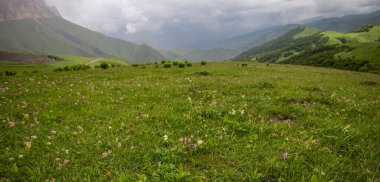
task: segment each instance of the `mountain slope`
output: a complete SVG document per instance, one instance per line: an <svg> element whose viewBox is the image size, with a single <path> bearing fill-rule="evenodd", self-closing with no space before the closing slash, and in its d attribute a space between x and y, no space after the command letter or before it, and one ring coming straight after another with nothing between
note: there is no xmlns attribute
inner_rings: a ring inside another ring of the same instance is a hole
<svg viewBox="0 0 380 182"><path fill-rule="evenodd" d="M20 14L24 15L30 18L20 20L17 18L13 20L0 21L0 50L11 52L24 53L47 54L60 54L75 55L91 57L115 57L120 58L132 63L137 63L155 60L161 60L165 57L158 51L146 45L142 46L134 43L114 38L108 37L104 35L87 29L65 20L58 16L49 17L54 14L49 14L44 17L40 17L39 14L27 13L32 11L33 7L39 4L32 4L30 8L23 8L25 12ZM19 6L27 6L27 0L17 0ZM8 11L11 14L3 17L12 17L13 11ZM48 12L50 8L45 5L45 10Z"/></svg>
<svg viewBox="0 0 380 182"><path fill-rule="evenodd" d="M260 30L240 36L221 42L218 46L221 47L238 50L241 52L248 50L275 39L298 27L308 26L322 30L334 30L340 32L351 32L366 24L380 24L380 10L375 12L367 14L357 15L350 15L342 17L322 19L319 17L302 22L298 24L271 27L269 28Z"/></svg>
<svg viewBox="0 0 380 182"><path fill-rule="evenodd" d="M291 30L301 26L302 25L297 25L293 24L295 25L278 26L260 30L240 36L224 41L220 44L221 47L233 49L237 49L243 51L244 51L262 44L277 38L290 31Z"/></svg>
<svg viewBox="0 0 380 182"><path fill-rule="evenodd" d="M311 22L305 25L316 28L323 30L332 30L345 33L351 32L359 28L364 25L369 24L380 24L380 10L375 12L367 14L357 15L350 15L342 17L332 18L323 19Z"/></svg>
<svg viewBox="0 0 380 182"><path fill-rule="evenodd" d="M380 68L380 26L374 26L364 31L346 34L332 31L316 32L312 28L306 27L297 28L284 35L279 38L244 52L234 59L236 61L255 61L288 64L296 64L329 67L358 71L379 70Z"/></svg>

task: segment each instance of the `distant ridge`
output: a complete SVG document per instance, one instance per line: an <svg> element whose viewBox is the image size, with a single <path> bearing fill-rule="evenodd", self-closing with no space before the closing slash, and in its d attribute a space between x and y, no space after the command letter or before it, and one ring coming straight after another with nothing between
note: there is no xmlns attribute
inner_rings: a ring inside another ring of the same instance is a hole
<svg viewBox="0 0 380 182"><path fill-rule="evenodd" d="M142 45L114 38L109 37L72 23L60 17L58 13L53 8L49 7L41 0L0 0L1 5L2 19L0 22L0 50L3 51L19 53L50 54L57 55L61 54L91 57L116 57L127 61L131 63L144 63L163 60L167 58L161 52L147 45Z"/></svg>

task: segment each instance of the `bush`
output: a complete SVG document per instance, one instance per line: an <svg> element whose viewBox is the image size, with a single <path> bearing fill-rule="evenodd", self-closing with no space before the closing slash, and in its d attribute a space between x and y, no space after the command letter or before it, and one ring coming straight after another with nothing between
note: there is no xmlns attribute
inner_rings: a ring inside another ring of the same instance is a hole
<svg viewBox="0 0 380 182"><path fill-rule="evenodd" d="M188 67L192 67L192 63L187 63L186 66Z"/></svg>
<svg viewBox="0 0 380 182"><path fill-rule="evenodd" d="M5 71L5 75L8 76L13 76L17 74L16 72L9 71Z"/></svg>
<svg viewBox="0 0 380 182"><path fill-rule="evenodd" d="M211 73L206 71L202 71L200 72L196 72L195 75L204 76L210 76L211 74Z"/></svg>
<svg viewBox="0 0 380 182"><path fill-rule="evenodd" d="M74 65L70 67L71 70L76 71L86 70L90 69L90 66L88 65L84 65L78 64L80 65Z"/></svg>
<svg viewBox="0 0 380 182"><path fill-rule="evenodd" d="M249 65L247 63L243 63L242 66L243 67L247 67Z"/></svg>
<svg viewBox="0 0 380 182"><path fill-rule="evenodd" d="M103 63L100 64L100 68L103 69L108 69L109 67L109 65L108 64L103 62Z"/></svg>
<svg viewBox="0 0 380 182"><path fill-rule="evenodd" d="M171 68L172 64L170 63L165 63L164 66L164 68Z"/></svg>
<svg viewBox="0 0 380 182"><path fill-rule="evenodd" d="M163 60L162 59L161 64L169 63L169 61Z"/></svg>
<svg viewBox="0 0 380 182"><path fill-rule="evenodd" d="M60 72L64 71L64 69L60 67L54 70L56 72Z"/></svg>
<svg viewBox="0 0 380 182"><path fill-rule="evenodd" d="M132 64L132 67L138 67L140 65L136 64Z"/></svg>
<svg viewBox="0 0 380 182"><path fill-rule="evenodd" d="M69 66L65 66L63 69L65 70L63 71L70 71L71 70Z"/></svg>
<svg viewBox="0 0 380 182"><path fill-rule="evenodd" d="M174 63L173 61L173 66L178 66L179 63L175 61Z"/></svg>
<svg viewBox="0 0 380 182"><path fill-rule="evenodd" d="M201 61L201 65L207 65L207 62L205 61Z"/></svg>
<svg viewBox="0 0 380 182"><path fill-rule="evenodd" d="M178 66L180 68L184 68L186 66L185 63L179 63Z"/></svg>

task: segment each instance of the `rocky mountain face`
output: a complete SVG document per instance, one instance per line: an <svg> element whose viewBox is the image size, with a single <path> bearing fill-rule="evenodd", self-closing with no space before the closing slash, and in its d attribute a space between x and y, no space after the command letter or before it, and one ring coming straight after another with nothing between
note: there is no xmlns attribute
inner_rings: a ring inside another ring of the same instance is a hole
<svg viewBox="0 0 380 182"><path fill-rule="evenodd" d="M44 0L0 0L0 21L22 20L25 19L34 19L52 17L60 16L56 8L47 6Z"/></svg>

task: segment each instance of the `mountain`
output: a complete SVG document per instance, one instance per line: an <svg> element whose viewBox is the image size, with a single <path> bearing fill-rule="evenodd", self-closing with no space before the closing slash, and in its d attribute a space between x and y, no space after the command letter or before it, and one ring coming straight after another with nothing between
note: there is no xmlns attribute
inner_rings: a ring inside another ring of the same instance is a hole
<svg viewBox="0 0 380 182"><path fill-rule="evenodd" d="M340 32L345 33L351 32L359 28L364 25L369 24L380 24L380 10L367 14L355 15L351 15L335 18L328 18L315 21L305 24L305 25L323 30L332 30Z"/></svg>
<svg viewBox="0 0 380 182"><path fill-rule="evenodd" d="M106 36L100 33L95 32L72 23L61 18L54 8L49 7L41 0L0 0L1 7L0 32L0 50L4 51L20 53L49 54L59 54L74 55L90 57L117 57L132 63L142 63L162 60L166 57L159 51L147 45L142 45Z"/></svg>
<svg viewBox="0 0 380 182"><path fill-rule="evenodd" d="M246 34L227 40L222 42L219 46L225 48L240 50L241 52L246 50L277 38L291 30L298 27L302 26L303 25L299 25L293 24L295 25L277 26L273 27L256 31L251 33Z"/></svg>
<svg viewBox="0 0 380 182"><path fill-rule="evenodd" d="M380 70L380 25L372 25L370 26L366 26L353 33L342 33L334 31L317 31L316 29L308 27L300 27L295 29L276 39L244 52L232 60L237 61L254 61L285 64L294 64L327 67L332 67L342 69L357 71L375 71Z"/></svg>
<svg viewBox="0 0 380 182"><path fill-rule="evenodd" d="M318 17L302 21L297 24L294 24L282 26L276 26L260 30L250 33L239 36L221 42L215 47L220 47L235 50L240 53L248 50L275 39L285 34L291 30L296 28L306 26L313 27L322 30L333 30L344 33L351 32L366 24L376 24L380 23L380 10L369 14L355 15L350 15L342 17L332 18L326 18Z"/></svg>

